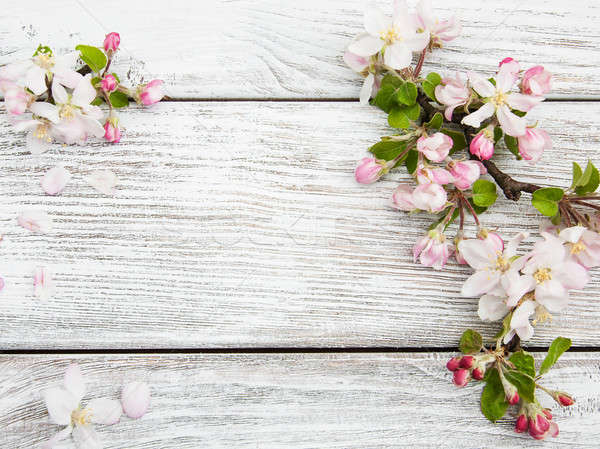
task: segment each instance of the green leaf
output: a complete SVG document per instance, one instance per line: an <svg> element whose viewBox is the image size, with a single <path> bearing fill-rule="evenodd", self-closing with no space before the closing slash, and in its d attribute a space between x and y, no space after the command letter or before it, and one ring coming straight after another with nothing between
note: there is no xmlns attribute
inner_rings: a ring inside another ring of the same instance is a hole
<svg viewBox="0 0 600 449"><path fill-rule="evenodd" d="M435 86L436 86L441 83L442 79L442 78L438 73L434 72L430 72L426 77L426 80Z"/></svg>
<svg viewBox="0 0 600 449"><path fill-rule="evenodd" d="M411 106L403 107L402 109L403 111L410 120L415 121L419 119L421 112L421 107L417 104L416 103Z"/></svg>
<svg viewBox="0 0 600 449"><path fill-rule="evenodd" d="M494 143L497 144L499 140L503 137L503 132L499 125L494 128Z"/></svg>
<svg viewBox="0 0 600 449"><path fill-rule="evenodd" d="M580 166L576 162L572 162L572 173L573 171L571 189L573 189L578 186L579 186L579 181L581 178L583 174L583 172Z"/></svg>
<svg viewBox="0 0 600 449"><path fill-rule="evenodd" d="M411 106L415 104L418 92L415 84L411 82L405 82L396 92L396 100L399 104L403 104L407 106Z"/></svg>
<svg viewBox="0 0 600 449"><path fill-rule="evenodd" d="M487 207L479 206L474 203L472 198L468 198L468 200L476 214L479 215L487 211Z"/></svg>
<svg viewBox="0 0 600 449"><path fill-rule="evenodd" d="M95 87L100 83L102 79L99 77L93 77L90 81L93 86Z"/></svg>
<svg viewBox="0 0 600 449"><path fill-rule="evenodd" d="M120 83L120 79L116 73L114 72L112 72L112 74L118 83Z"/></svg>
<svg viewBox="0 0 600 449"><path fill-rule="evenodd" d="M494 422L503 417L509 405L506 399L504 389L497 370L496 368L490 368L486 374L486 384L482 392L481 399L481 409L484 416L491 421Z"/></svg>
<svg viewBox="0 0 600 449"><path fill-rule="evenodd" d="M505 379L516 387L521 398L528 402L535 402L535 382L533 378L521 372L515 370L511 370L504 373Z"/></svg>
<svg viewBox="0 0 600 449"><path fill-rule="evenodd" d="M443 123L443 117L441 113L437 111L429 122L425 123L425 127L427 128L434 129L440 129Z"/></svg>
<svg viewBox="0 0 600 449"><path fill-rule="evenodd" d="M91 103L91 105L98 106L102 105L104 103L104 99L101 97L96 97Z"/></svg>
<svg viewBox="0 0 600 449"><path fill-rule="evenodd" d="M411 149L408 153L405 164L408 172L412 175L415 171L417 166L418 160L418 151Z"/></svg>
<svg viewBox="0 0 600 449"><path fill-rule="evenodd" d="M600 177L598 171L591 161L589 160L585 170L579 179L577 183L576 193L579 195L582 195L587 193L594 192L598 187L600 183Z"/></svg>
<svg viewBox="0 0 600 449"><path fill-rule="evenodd" d="M533 378L536 372L535 368L535 364L533 356L529 353L523 350L514 353L510 356L509 361L513 363L517 370Z"/></svg>
<svg viewBox="0 0 600 449"><path fill-rule="evenodd" d="M119 91L115 91L110 94L109 99L111 103L112 106L116 108L122 108L128 106L129 102L128 97L125 93Z"/></svg>
<svg viewBox="0 0 600 449"><path fill-rule="evenodd" d="M49 46L44 46L41 44L40 43L33 55L33 57L37 56L41 54L45 54L49 56L52 56L52 51Z"/></svg>
<svg viewBox="0 0 600 449"><path fill-rule="evenodd" d="M483 340L481 334L471 329L467 329L462 335L460 340L459 347L460 351L466 354L471 354L476 353L480 351L483 345Z"/></svg>
<svg viewBox="0 0 600 449"><path fill-rule="evenodd" d="M454 144L449 153L452 154L463 149L467 147L467 143L464 135L462 132L446 128L443 128L439 131L445 134L452 138Z"/></svg>
<svg viewBox="0 0 600 449"><path fill-rule="evenodd" d="M473 201L475 205L482 207L488 207L494 204L498 196L496 192L496 185L488 180L482 179L478 179L473 185Z"/></svg>
<svg viewBox="0 0 600 449"><path fill-rule="evenodd" d="M369 148L369 151L373 154L375 158L384 160L389 161L394 159L400 155L404 150L405 152L408 142L406 141L381 141Z"/></svg>
<svg viewBox="0 0 600 449"><path fill-rule="evenodd" d="M494 338L499 339L503 337L509 332L510 328L510 324L512 317L512 312L511 312L505 316L502 323L503 327Z"/></svg>
<svg viewBox="0 0 600 449"><path fill-rule="evenodd" d="M558 202L563 198L564 193L562 189L549 187L547 188L542 188L535 191L532 196L532 204L539 212L548 217L552 217L559 212Z"/></svg>
<svg viewBox="0 0 600 449"><path fill-rule="evenodd" d="M389 113L391 109L396 103L396 92L404 83L404 81L396 76L389 74L383 78L379 91L371 103L388 113Z"/></svg>
<svg viewBox="0 0 600 449"><path fill-rule="evenodd" d="M572 342L569 338L557 337L552 343L544 360L541 365L539 371L539 375L542 375L549 371L550 369L556 362L562 354L570 348Z"/></svg>
<svg viewBox="0 0 600 449"><path fill-rule="evenodd" d="M388 122L391 127L397 128L406 129L410 127L410 121L403 109L398 107L393 107L388 116Z"/></svg>
<svg viewBox="0 0 600 449"><path fill-rule="evenodd" d="M430 99L437 102L437 100L435 94L435 87L437 87L428 81L426 80L424 81L423 81L421 87L422 85L423 90L429 99Z"/></svg>
<svg viewBox="0 0 600 449"><path fill-rule="evenodd" d="M556 215L552 216L550 220L553 225L558 226L560 225L561 221L561 215L560 210L558 211Z"/></svg>
<svg viewBox="0 0 600 449"><path fill-rule="evenodd" d="M504 142L506 146L513 155L519 160L523 159L522 158L519 151L517 138L514 137L507 134L505 134L504 137Z"/></svg>
<svg viewBox="0 0 600 449"><path fill-rule="evenodd" d="M83 45L78 45L75 49L80 51L80 57L90 68L94 72L99 72L106 66L107 62L107 57L99 48L91 46Z"/></svg>

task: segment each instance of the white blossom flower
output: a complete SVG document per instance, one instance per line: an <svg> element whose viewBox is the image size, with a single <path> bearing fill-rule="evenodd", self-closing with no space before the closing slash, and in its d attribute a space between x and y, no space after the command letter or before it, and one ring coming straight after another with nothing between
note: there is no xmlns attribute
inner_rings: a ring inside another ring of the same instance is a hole
<svg viewBox="0 0 600 449"><path fill-rule="evenodd" d="M394 11L392 19L384 15L382 11L375 5L368 6L364 17L366 33L358 38L348 47L349 51L359 56L367 57L382 51L384 56L384 61L386 65L398 70L408 67L412 61L412 52L422 51L429 42L430 36L428 31L418 32L413 18L408 12L408 8L404 0L395 0Z"/></svg>
<svg viewBox="0 0 600 449"><path fill-rule="evenodd" d="M93 424L100 424L111 425L118 422L122 414L122 409L120 401L104 398L90 400L86 407L82 408L80 403L86 392L85 384L79 366L72 363L67 369L64 376L64 388L51 388L44 391L43 395L50 418L53 423L66 427L49 440L44 443L43 449L52 449L58 442L67 438L72 434L74 440L79 448L92 449L102 449L102 444L99 436L95 430Z"/></svg>
<svg viewBox="0 0 600 449"><path fill-rule="evenodd" d="M589 230L582 226L574 226L564 229L559 233L559 237L565 241L569 251L569 257L589 269L600 265L600 234Z"/></svg>

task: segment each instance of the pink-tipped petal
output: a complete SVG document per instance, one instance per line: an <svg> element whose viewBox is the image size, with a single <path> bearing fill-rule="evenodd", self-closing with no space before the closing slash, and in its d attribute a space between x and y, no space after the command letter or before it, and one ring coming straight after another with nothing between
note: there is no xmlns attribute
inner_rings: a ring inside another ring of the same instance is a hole
<svg viewBox="0 0 600 449"><path fill-rule="evenodd" d="M49 195L56 195L62 192L71 178L71 174L62 165L58 165L48 171L44 176L41 181L41 185L45 193Z"/></svg>
<svg viewBox="0 0 600 449"><path fill-rule="evenodd" d="M146 383L140 382L131 382L123 387L121 399L123 409L127 416L134 419L137 419L143 416L148 410L150 403L150 388Z"/></svg>

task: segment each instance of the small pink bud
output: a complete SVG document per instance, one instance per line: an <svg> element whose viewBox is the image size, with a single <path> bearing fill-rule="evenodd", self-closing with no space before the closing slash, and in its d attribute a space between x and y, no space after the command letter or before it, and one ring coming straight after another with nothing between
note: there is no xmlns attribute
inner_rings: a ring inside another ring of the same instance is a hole
<svg viewBox="0 0 600 449"><path fill-rule="evenodd" d="M461 190L465 190L471 187L472 185L481 175L486 173L487 171L481 162L477 161L451 161L448 167L451 174L454 178L454 183L455 187Z"/></svg>
<svg viewBox="0 0 600 449"><path fill-rule="evenodd" d="M116 51L119 47L120 43L120 37L119 33L114 32L110 32L112 33L107 34L104 41L103 46L105 51L108 52L112 52Z"/></svg>
<svg viewBox="0 0 600 449"><path fill-rule="evenodd" d="M444 78L441 82L435 89L435 96L439 103L446 106L444 114L445 118L450 121L456 107L466 104L471 95L471 91L466 85L457 72L455 78Z"/></svg>
<svg viewBox="0 0 600 449"><path fill-rule="evenodd" d="M459 364L460 368L469 369L472 367L474 360L473 356L468 355L464 355L466 356L463 356Z"/></svg>
<svg viewBox="0 0 600 449"><path fill-rule="evenodd" d="M162 99L164 95L163 87L163 81L161 80L155 79L144 85L138 87L140 101L143 105L148 106L154 104L158 102Z"/></svg>
<svg viewBox="0 0 600 449"><path fill-rule="evenodd" d="M488 127L478 133L471 141L469 149L471 153L477 157L482 160L488 160L493 156L494 152L494 146L493 127Z"/></svg>
<svg viewBox="0 0 600 449"><path fill-rule="evenodd" d="M428 159L434 162L441 162L448 156L449 152L453 145L453 140L447 135L441 132L437 132L430 136L422 136L417 141L417 150L421 153Z"/></svg>
<svg viewBox="0 0 600 449"><path fill-rule="evenodd" d="M553 418L553 416L550 410L548 409L543 409L542 411L544 415L545 415L548 420L552 420Z"/></svg>
<svg viewBox="0 0 600 449"><path fill-rule="evenodd" d="M104 91L108 93L115 91L118 85L118 83L115 77L111 74L106 74L102 80L101 81L101 86Z"/></svg>
<svg viewBox="0 0 600 449"><path fill-rule="evenodd" d="M518 392L515 391L510 397L507 397L507 401L508 401L510 405L514 405L518 403L520 399Z"/></svg>
<svg viewBox="0 0 600 449"><path fill-rule="evenodd" d="M466 369L459 369L455 371L454 372L453 377L453 381L456 386L461 387L465 386L468 383L469 379L469 371Z"/></svg>
<svg viewBox="0 0 600 449"><path fill-rule="evenodd" d="M472 370L472 377L477 380L483 380L484 376L484 372L481 368L477 367Z"/></svg>
<svg viewBox="0 0 600 449"><path fill-rule="evenodd" d="M515 432L520 433L522 433L528 430L528 422L527 418L525 414L521 414L517 419L515 426Z"/></svg>
<svg viewBox="0 0 600 449"><path fill-rule="evenodd" d="M113 120L108 119L104 125L105 133L104 138L109 142L114 143L118 143L121 138L121 131L117 124Z"/></svg>
<svg viewBox="0 0 600 449"><path fill-rule="evenodd" d="M413 189L409 185L405 184L400 184L392 194L392 200L395 207L400 210L407 211L411 211L416 209L412 197L413 193Z"/></svg>
<svg viewBox="0 0 600 449"><path fill-rule="evenodd" d="M549 135L546 131L536 128L527 128L524 135L518 137L518 143L519 153L524 159L533 163L537 162L541 157L544 151L552 148L552 141Z"/></svg>
<svg viewBox="0 0 600 449"><path fill-rule="evenodd" d="M524 73L521 82L521 92L528 95L540 96L550 92L552 85L552 74L545 70L543 66L538 65L531 68Z"/></svg>
<svg viewBox="0 0 600 449"><path fill-rule="evenodd" d="M504 241L497 232L490 231L485 228L481 228L478 232L477 237L481 240L487 240L497 252L504 252Z"/></svg>
<svg viewBox="0 0 600 449"><path fill-rule="evenodd" d="M387 169L385 161L378 160L374 158L367 158L363 158L355 170L355 177L356 181L362 184L370 184L375 182L382 176L387 172Z"/></svg>
<svg viewBox="0 0 600 449"><path fill-rule="evenodd" d="M537 428L543 432L546 432L549 428L549 424L550 426L548 419L542 414L538 414L536 417L536 422Z"/></svg>
<svg viewBox="0 0 600 449"><path fill-rule="evenodd" d="M447 362L446 366L449 371L456 371L459 367L459 365L461 357L453 357Z"/></svg>
<svg viewBox="0 0 600 449"><path fill-rule="evenodd" d="M574 404L574 400L568 395L564 393L561 393L557 394L557 402L561 405L565 407L570 406Z"/></svg>

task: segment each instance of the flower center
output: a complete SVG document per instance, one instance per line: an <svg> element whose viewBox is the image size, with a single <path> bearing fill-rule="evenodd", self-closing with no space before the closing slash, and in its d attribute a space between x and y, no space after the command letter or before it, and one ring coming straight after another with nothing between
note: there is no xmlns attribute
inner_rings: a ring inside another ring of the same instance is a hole
<svg viewBox="0 0 600 449"><path fill-rule="evenodd" d="M87 425L91 423L91 410L86 408L83 409L79 408L72 412L71 416L71 420L73 425Z"/></svg>
<svg viewBox="0 0 600 449"><path fill-rule="evenodd" d="M535 326L540 323L543 323L547 321L552 321L552 316L549 312L544 306L540 305L536 307L534 320L532 320L532 325Z"/></svg>
<svg viewBox="0 0 600 449"><path fill-rule="evenodd" d="M73 106L67 103L68 104L63 104L60 106L59 115L60 118L68 119L72 119L75 115Z"/></svg>
<svg viewBox="0 0 600 449"><path fill-rule="evenodd" d="M387 30L381 32L380 34L380 38L385 41L386 44L389 45L393 44L395 41L402 40L402 38L400 34L396 28L392 27Z"/></svg>
<svg viewBox="0 0 600 449"><path fill-rule="evenodd" d="M51 69L54 65L54 57L50 55L46 54L40 54L34 58L34 63L42 68L46 69L47 70Z"/></svg>
<svg viewBox="0 0 600 449"><path fill-rule="evenodd" d="M510 267L510 263L503 255L499 255L496 260L495 265L496 270L502 271L503 272L507 271Z"/></svg>
<svg viewBox="0 0 600 449"><path fill-rule="evenodd" d="M505 104L507 99L507 94L501 91L497 90L494 96L490 97L490 101L493 105L497 107L501 106Z"/></svg>
<svg viewBox="0 0 600 449"><path fill-rule="evenodd" d="M33 134L35 138L45 141L49 143L51 142L51 138L49 134L49 128L47 124L41 124L36 127L36 128Z"/></svg>
<svg viewBox="0 0 600 449"><path fill-rule="evenodd" d="M545 281L553 279L550 273L551 270L548 268L539 268L533 275L534 279L535 279L537 284L541 284Z"/></svg>
<svg viewBox="0 0 600 449"><path fill-rule="evenodd" d="M578 241L578 242L572 245L571 250L570 249L571 254L578 254L583 251L587 249L586 248L585 244L580 241Z"/></svg>

